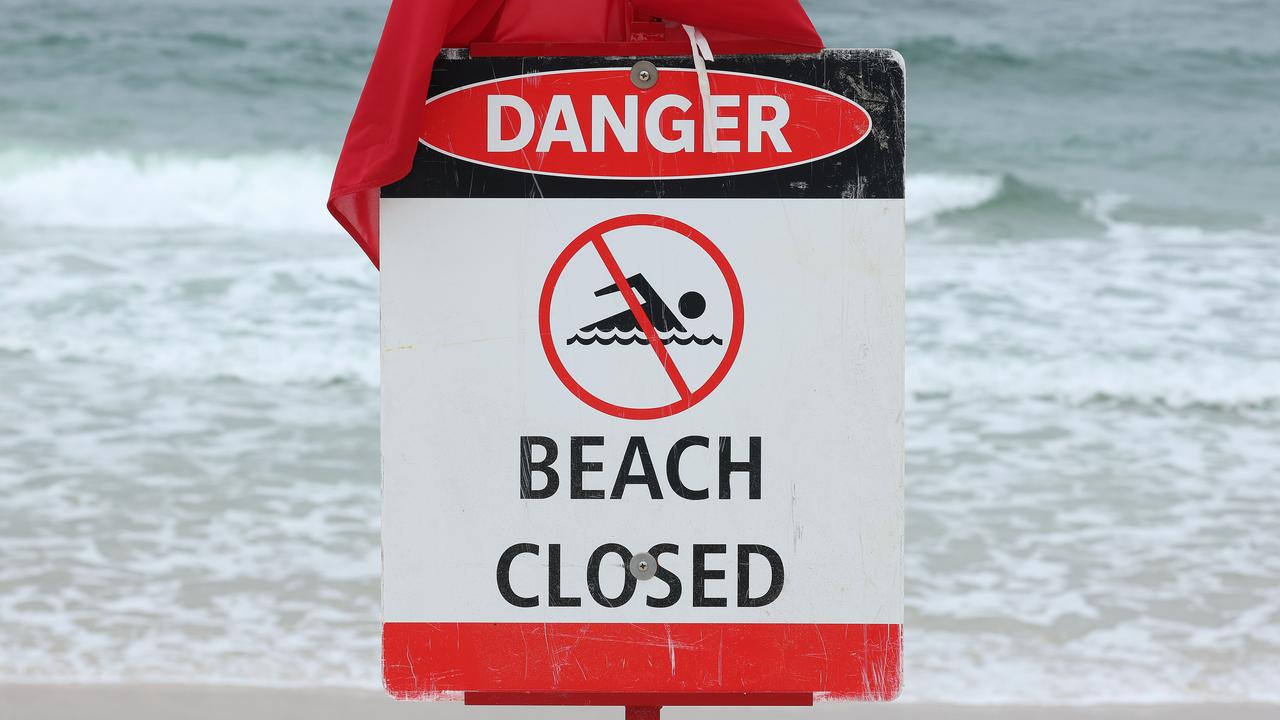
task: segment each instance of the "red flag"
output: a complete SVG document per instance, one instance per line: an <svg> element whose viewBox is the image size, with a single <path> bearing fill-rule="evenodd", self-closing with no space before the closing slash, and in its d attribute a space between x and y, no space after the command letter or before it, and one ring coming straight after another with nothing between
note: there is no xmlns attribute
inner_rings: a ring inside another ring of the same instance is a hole
<svg viewBox="0 0 1280 720"><path fill-rule="evenodd" d="M378 262L378 205L380 188L401 179L409 172L418 142L421 116L427 97L433 63L442 47L468 47L475 43L615 43L631 41L632 19L648 16L697 27L709 38L713 52L728 52L716 40L754 39L753 52L820 51L823 42L797 0L739 0L731 5L700 0L410 0L393 0L379 44L339 157L328 202L330 212L377 266Z"/></svg>

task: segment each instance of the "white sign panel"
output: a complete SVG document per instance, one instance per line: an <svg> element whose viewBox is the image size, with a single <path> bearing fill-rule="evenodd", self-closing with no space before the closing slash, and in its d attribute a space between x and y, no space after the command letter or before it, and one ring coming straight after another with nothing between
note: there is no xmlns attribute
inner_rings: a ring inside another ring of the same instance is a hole
<svg viewBox="0 0 1280 720"><path fill-rule="evenodd" d="M724 179L682 180L661 197L616 188L654 183L576 178L541 196L488 195L444 190L434 179L386 193L381 205L384 632L388 685L397 695L418 696L464 691L810 692L871 699L897 694L903 590L903 509L904 223L899 126L886 131L898 174L868 179L890 190L842 198L836 192L859 180L859 149L877 136L826 159L752 175L750 197L726 197ZM539 177L424 145L421 157L472 168L470 178ZM900 67L886 54L824 55L829 63L870 63L900 82ZM840 176L814 190L772 191L771 185L816 171ZM665 92L697 96L696 84L671 84ZM444 173L428 162L414 173Z"/></svg>

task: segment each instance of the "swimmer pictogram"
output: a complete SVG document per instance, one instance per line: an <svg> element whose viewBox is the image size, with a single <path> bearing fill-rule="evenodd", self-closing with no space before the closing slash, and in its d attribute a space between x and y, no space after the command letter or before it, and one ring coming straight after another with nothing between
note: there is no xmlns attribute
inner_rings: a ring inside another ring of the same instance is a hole
<svg viewBox="0 0 1280 720"><path fill-rule="evenodd" d="M539 307L540 336L547 359L558 378L572 394L595 409L625 419L654 419L680 413L705 399L725 379L741 345L743 326L743 301L737 277L722 251L697 229L670 217L637 213L606 220L584 231L559 254L545 281Z"/></svg>
<svg viewBox="0 0 1280 720"><path fill-rule="evenodd" d="M662 344L687 345L693 343L700 345L723 344L723 339L713 334L700 336L688 330L680 319L694 320L702 316L706 309L706 298L694 289L681 294L675 311L667 304L641 272L625 279L639 299L644 314L657 332ZM580 328L578 332L566 340L566 344L589 344L649 345L649 340L641 330L635 315L629 308ZM619 292L619 285L614 283L595 291L594 296L601 297Z"/></svg>

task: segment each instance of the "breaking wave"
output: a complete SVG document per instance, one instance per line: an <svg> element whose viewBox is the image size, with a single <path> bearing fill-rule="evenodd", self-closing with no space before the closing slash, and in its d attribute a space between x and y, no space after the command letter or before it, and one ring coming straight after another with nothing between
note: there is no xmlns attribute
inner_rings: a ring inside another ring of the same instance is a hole
<svg viewBox="0 0 1280 720"><path fill-rule="evenodd" d="M0 150L0 226L86 229L175 229L209 228L336 233L341 231L324 208L334 163L331 157L315 152L278 152L208 156L156 153L97 152L69 154L24 150ZM914 224L946 214L980 207L997 199L1008 186L1004 177L994 175L923 173L907 177L907 219Z"/></svg>
<svg viewBox="0 0 1280 720"><path fill-rule="evenodd" d="M924 173L908 176L906 180L906 215L908 222L914 223L932 219L946 213L977 208L996 199L1003 190L1005 183L1002 177L993 175Z"/></svg>
<svg viewBox="0 0 1280 720"><path fill-rule="evenodd" d="M337 234L341 230L324 209L334 160L319 153L281 152L219 156L193 156L170 153L95 152L69 155L25 150L0 151L0 226L34 228L168 230L209 228Z"/></svg>

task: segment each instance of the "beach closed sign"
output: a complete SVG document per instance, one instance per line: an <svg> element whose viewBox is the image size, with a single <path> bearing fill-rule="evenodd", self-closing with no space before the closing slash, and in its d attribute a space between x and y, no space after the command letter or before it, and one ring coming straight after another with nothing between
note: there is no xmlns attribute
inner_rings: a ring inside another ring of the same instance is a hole
<svg viewBox="0 0 1280 720"><path fill-rule="evenodd" d="M638 82L636 58L474 58L448 53L437 64L413 170L383 191L381 204L384 673L388 690L400 698L442 698L464 693L750 694L885 700L899 693L903 600L903 399L904 331L903 67L889 51L827 51L817 56L721 56L701 83L688 58L658 58Z"/></svg>

